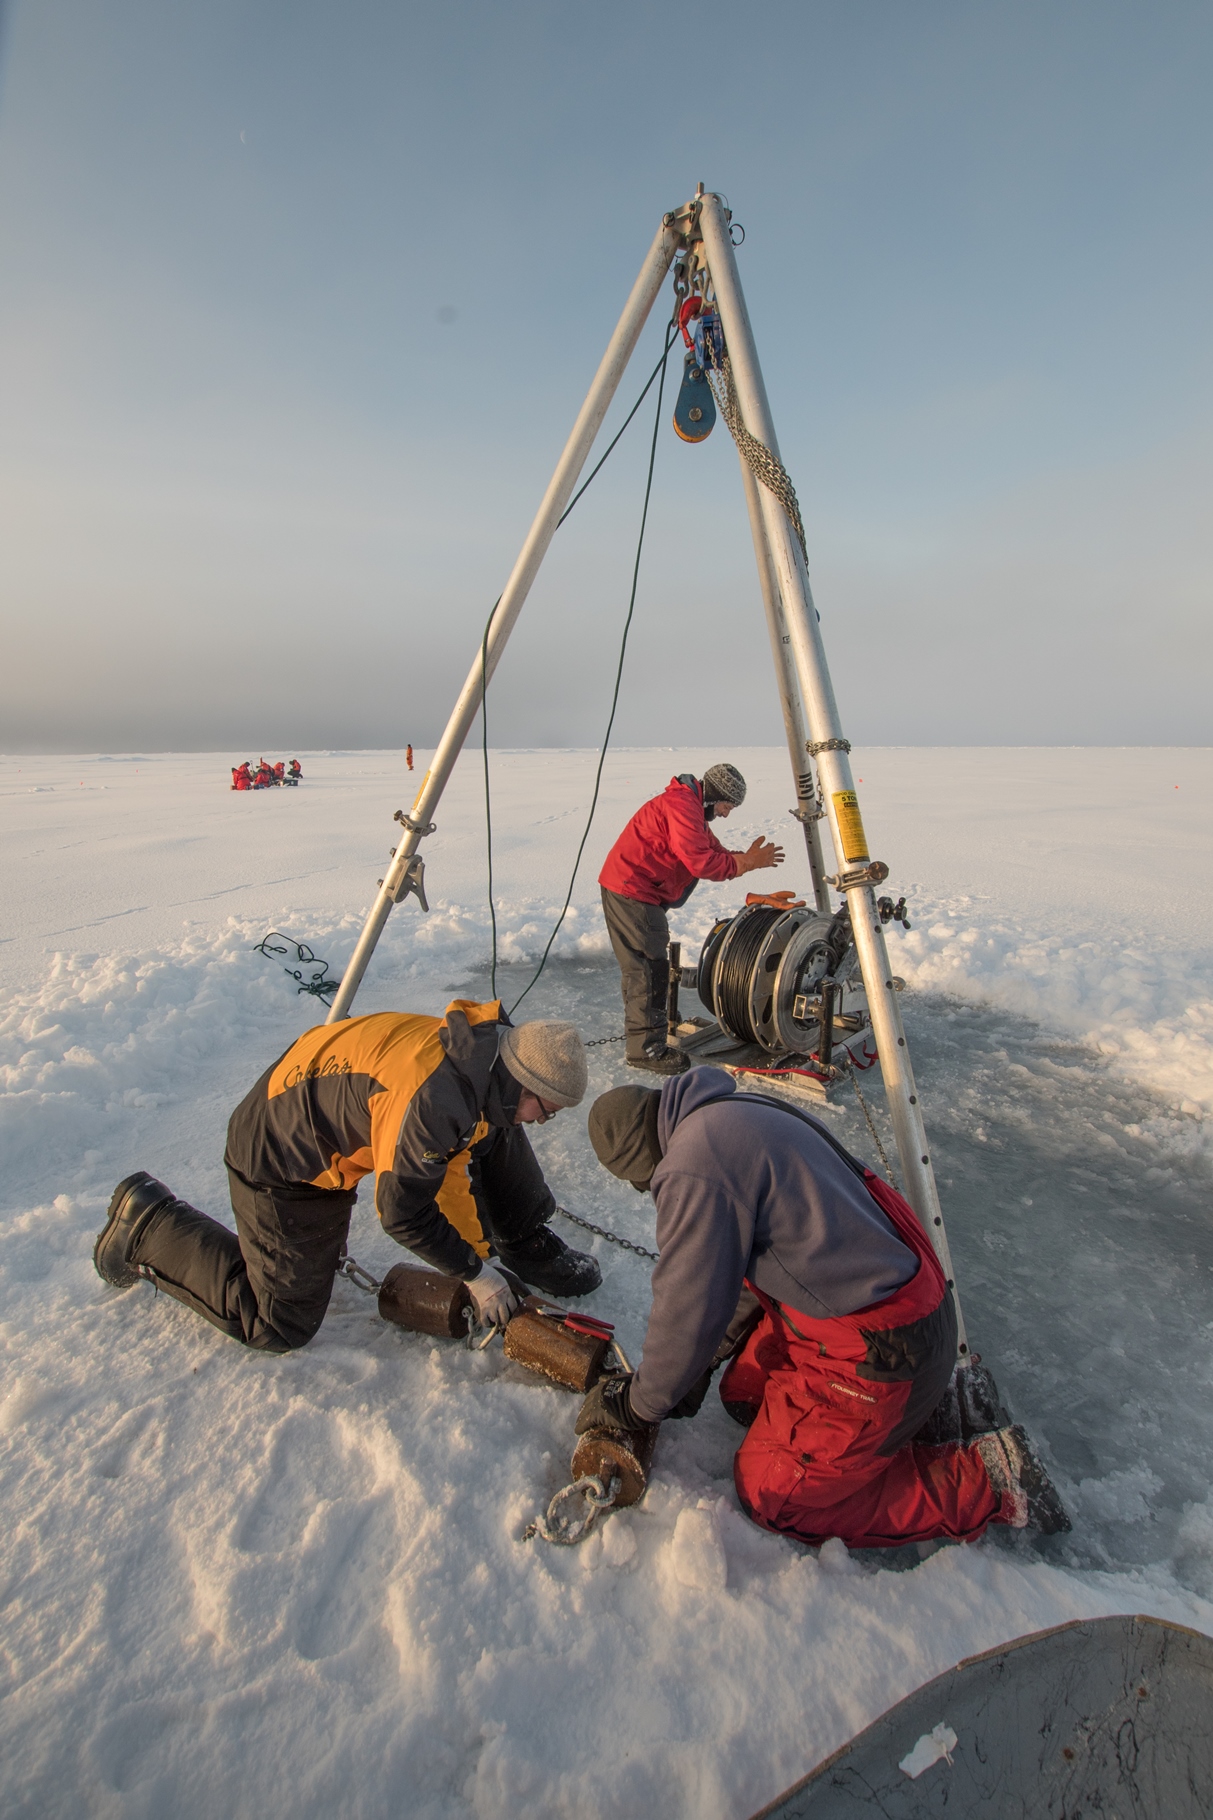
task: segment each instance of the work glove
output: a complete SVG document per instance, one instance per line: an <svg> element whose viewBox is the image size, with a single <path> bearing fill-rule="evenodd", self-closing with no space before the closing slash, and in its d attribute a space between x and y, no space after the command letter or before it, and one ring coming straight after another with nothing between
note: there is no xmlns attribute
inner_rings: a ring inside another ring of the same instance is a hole
<svg viewBox="0 0 1213 1820"><path fill-rule="evenodd" d="M610 1374L600 1379L586 1396L575 1424L575 1433L582 1435L594 1429L606 1428L624 1432L636 1432L651 1426L632 1411L630 1401L631 1374Z"/></svg>
<svg viewBox="0 0 1213 1820"><path fill-rule="evenodd" d="M695 1416L701 1407L709 1389L717 1361L713 1362L691 1386L679 1401L669 1410L669 1419L683 1419Z"/></svg>
<svg viewBox="0 0 1213 1820"><path fill-rule="evenodd" d="M475 1305L478 1325L502 1329L521 1305L525 1291L518 1279L485 1261L477 1276L467 1281L467 1287Z"/></svg>
<svg viewBox="0 0 1213 1820"><path fill-rule="evenodd" d="M747 893L745 903L747 907L758 904L784 910L806 907L806 900L798 899L792 889L769 893Z"/></svg>

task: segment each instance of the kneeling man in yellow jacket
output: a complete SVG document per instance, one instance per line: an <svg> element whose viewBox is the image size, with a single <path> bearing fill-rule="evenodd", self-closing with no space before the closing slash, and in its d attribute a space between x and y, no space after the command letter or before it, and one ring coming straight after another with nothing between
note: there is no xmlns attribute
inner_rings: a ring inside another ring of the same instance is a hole
<svg viewBox="0 0 1213 1820"><path fill-rule="evenodd" d="M523 1127L581 1102L588 1082L584 1047L574 1025L539 1021L512 1027L500 1004L455 1000L443 1016L380 1013L308 1030L264 1074L231 1116L225 1157L236 1232L177 1199L165 1185L141 1171L118 1184L93 1255L100 1276L120 1288L146 1277L237 1340L264 1351L282 1352L307 1344L322 1323L346 1241L358 1181L376 1172L375 1205L386 1232L433 1267L466 1280L482 1321L504 1323L519 1301L509 1273L542 1292L565 1297L587 1294L602 1280L594 1258L568 1248L547 1223L556 1206Z"/></svg>

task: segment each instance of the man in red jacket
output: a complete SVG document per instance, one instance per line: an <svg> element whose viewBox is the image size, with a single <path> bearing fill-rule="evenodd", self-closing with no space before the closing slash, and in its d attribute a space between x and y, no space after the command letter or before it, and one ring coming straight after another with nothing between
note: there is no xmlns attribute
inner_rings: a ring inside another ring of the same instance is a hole
<svg viewBox="0 0 1213 1820"><path fill-rule="evenodd" d="M701 781L690 774L674 777L663 793L644 804L633 816L611 850L599 876L605 917L612 947L621 969L628 1065L660 1074L677 1074L686 1066L686 1057L666 1044L669 927L665 911L684 905L700 878L722 881L783 863L784 850L759 836L744 853L725 850L707 824L725 817L746 798L746 782L735 766L722 762L709 767Z"/></svg>

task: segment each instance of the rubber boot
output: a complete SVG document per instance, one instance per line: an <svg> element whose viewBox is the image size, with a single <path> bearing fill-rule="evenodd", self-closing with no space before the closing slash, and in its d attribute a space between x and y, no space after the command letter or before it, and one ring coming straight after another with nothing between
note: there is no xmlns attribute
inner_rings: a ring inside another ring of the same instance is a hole
<svg viewBox="0 0 1213 1820"><path fill-rule="evenodd" d="M255 1318L255 1304L236 1233L176 1197L153 1212L138 1238L130 1256L142 1275L153 1277L158 1287L199 1314L231 1338L246 1342L246 1319ZM241 1304L248 1304L241 1319Z"/></svg>
<svg viewBox="0 0 1213 1820"><path fill-rule="evenodd" d="M528 1238L512 1245L497 1241L496 1251L501 1263L531 1287L543 1294L561 1298L584 1296L599 1287L602 1280L600 1267L593 1257L570 1247L545 1224Z"/></svg>
<svg viewBox="0 0 1213 1820"><path fill-rule="evenodd" d="M106 1223L95 1243L93 1255L95 1267L105 1281L116 1288L129 1288L138 1281L141 1273L129 1260L132 1249L153 1213L174 1198L170 1189L142 1170L120 1182L110 1199Z"/></svg>
<svg viewBox="0 0 1213 1820"><path fill-rule="evenodd" d="M1065 1533L1071 1529L1071 1523L1059 1495L1033 1451L1024 1429L1017 1423L984 1436L976 1443L994 1490L1009 1496L1014 1510L1009 1525L1015 1528L1032 1528L1043 1534Z"/></svg>
<svg viewBox="0 0 1213 1820"><path fill-rule="evenodd" d="M681 1050L671 1046L663 1046L645 1052L642 1057L627 1057L628 1067L653 1073L662 1076L672 1076L685 1072L690 1065L689 1057Z"/></svg>
<svg viewBox="0 0 1213 1820"><path fill-rule="evenodd" d="M255 1317L255 1307L237 1234L175 1197L165 1185L142 1172L121 1182L111 1201L108 1222L94 1248L94 1264L106 1281L123 1288L145 1277L237 1341L246 1341L246 1324ZM259 1342L267 1350L286 1350L285 1341L276 1347L272 1340Z"/></svg>
<svg viewBox="0 0 1213 1820"><path fill-rule="evenodd" d="M966 1444L986 1434L1011 1426L1011 1417L1002 1401L991 1373L977 1358L955 1368L943 1397L914 1439L918 1443L927 1445Z"/></svg>

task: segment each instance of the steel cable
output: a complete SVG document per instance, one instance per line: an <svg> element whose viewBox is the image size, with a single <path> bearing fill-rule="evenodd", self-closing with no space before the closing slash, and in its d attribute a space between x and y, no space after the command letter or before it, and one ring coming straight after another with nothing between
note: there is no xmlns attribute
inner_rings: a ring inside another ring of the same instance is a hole
<svg viewBox="0 0 1213 1820"><path fill-rule="evenodd" d="M496 998L496 976L498 960L497 928L493 887L491 800L487 732L487 663L489 634L502 596L498 596L485 625L482 641L481 702L483 768L485 797L488 897L492 937L491 978L492 995ZM589 475L572 498L557 522L556 530L562 526L607 461L627 429L659 373L664 387L664 371L676 330L671 323L661 358L653 370L620 428Z"/></svg>
<svg viewBox="0 0 1213 1820"><path fill-rule="evenodd" d="M596 811L605 760L616 714L629 634L633 618L651 494L668 356L677 332L675 322L668 326L662 355L616 436L558 521L562 525L598 473L628 427L655 380L659 378L657 402L627 616L624 625L609 716L599 756L588 818L578 847L564 903L544 949L534 975L510 1009L511 1016L540 978L570 905L576 879ZM482 745L485 791L490 911L492 935L491 981L495 998L498 959L496 919L492 893L492 832L487 731L487 648L489 632L497 608L496 604L486 624L482 646Z"/></svg>
<svg viewBox="0 0 1213 1820"><path fill-rule="evenodd" d="M767 932L786 914L783 910L757 905L748 913L739 918L722 943L715 962L713 993L719 1020L732 1034L744 1040L755 1042L760 1040L754 1027L750 1007L750 979Z"/></svg>

